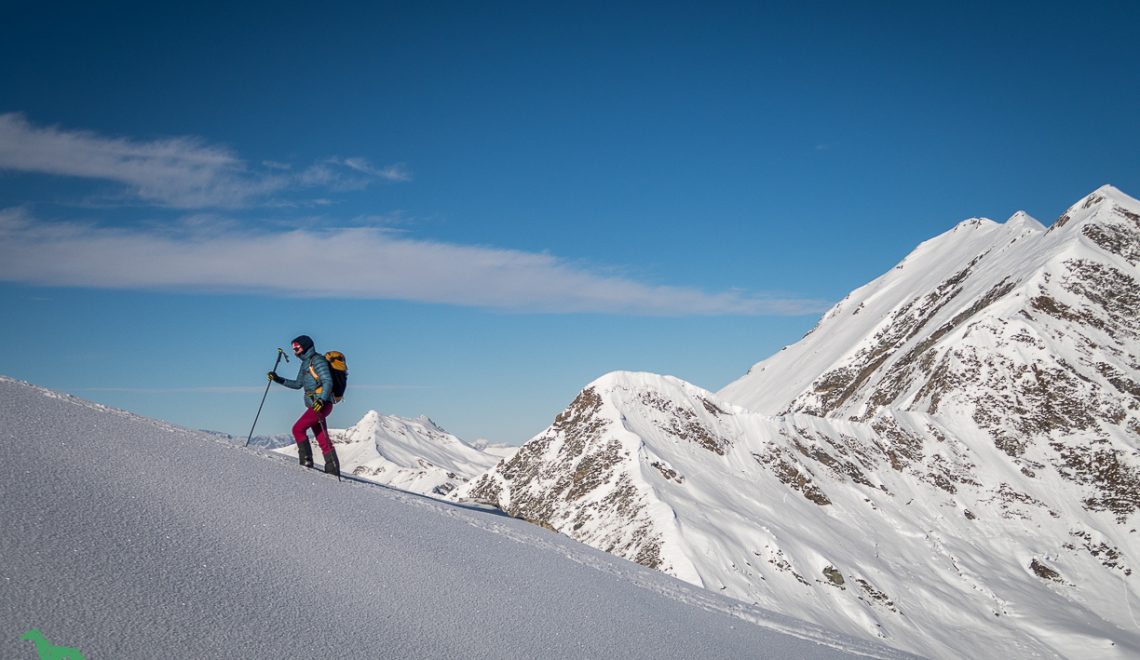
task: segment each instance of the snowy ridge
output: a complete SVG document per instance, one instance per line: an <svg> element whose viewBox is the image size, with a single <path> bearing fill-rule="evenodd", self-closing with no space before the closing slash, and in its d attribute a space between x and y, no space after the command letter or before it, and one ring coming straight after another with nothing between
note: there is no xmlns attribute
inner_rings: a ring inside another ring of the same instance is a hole
<svg viewBox="0 0 1140 660"><path fill-rule="evenodd" d="M921 244L889 272L851 293L825 314L819 324L798 343L753 366L746 376L724 388L718 394L756 411L773 415L785 413L796 407L788 397L805 389L836 364L852 360L894 325L907 318L916 316L921 296L933 298L933 293L955 291L962 278L978 266L979 255L989 255L996 246L999 250L988 263L999 264L1006 250L1019 241L1024 245L1046 232L1039 222L1020 212L1003 225L984 218L964 221L948 232ZM983 292L961 291L955 295L964 301ZM945 321L954 317L944 309Z"/></svg>
<svg viewBox="0 0 1140 660"><path fill-rule="evenodd" d="M1020 649L1015 656L1074 654L1092 644L1112 657L1111 649L1140 648L1140 639L1130 629L1124 602L1113 598L1113 619L1070 632L1061 623L1044 635L1017 628L1024 616L1036 626L1058 613L1096 622L1094 606L1075 603L1029 569L1035 559L1065 568L1067 579L1077 579L1080 598L1120 592L1122 573L1107 573L1093 555L1072 546L1074 529L1102 543L1105 538L1088 526L1053 522L1047 534L1022 528L1043 503L1020 493L977 489L952 495L929 483L942 475L891 467L900 459L886 434L910 437L946 432L919 415L902 416L889 427L802 415L775 418L749 413L677 379L649 374L612 373L590 384L548 430L526 444L514 458L457 490L457 498L495 504L510 514L562 532L578 540L713 590L842 632L885 641L920 654L937 657L981 657L992 647ZM945 439L947 454L962 451L961 444ZM1057 555L1031 550L1052 545ZM978 481L991 479L987 471L979 471Z"/></svg>
<svg viewBox="0 0 1140 660"><path fill-rule="evenodd" d="M1074 205L1048 231L1021 211L1003 225L984 219L968 219L950 231L919 246L894 269L840 301L802 341L755 365L746 376L719 391L721 396L761 413L807 412L819 415L865 415L870 410L899 402L902 393L876 391L876 379L885 380L895 363L908 356L910 349L921 347L920 355L939 348L931 340L948 346L957 342L980 311L985 318L1010 322L1036 321L1028 304L1046 305L1041 296L1078 301L1082 287L1073 280L1101 277L1088 288L1113 287L1125 289L1135 272L1140 241L1139 202L1106 185ZM1052 315L1063 327L1069 320L1061 311Z"/></svg>
<svg viewBox="0 0 1140 660"><path fill-rule="evenodd" d="M20 636L34 627L55 643L78 647L88 658L179 657L381 658L488 657L527 660L538 657L640 658L746 657L761 649L774 656L827 659L855 657L903 658L905 654L709 593L510 518L396 490L335 479L291 464L286 457L230 442L216 435L179 428L0 377L0 428L10 454L0 467L5 506L0 509L0 553L0 658L33 658L36 650Z"/></svg>
<svg viewBox="0 0 1140 660"><path fill-rule="evenodd" d="M512 453L497 447L494 454L479 450L444 430L427 417L412 419L383 415L370 410L358 423L347 429L330 429L329 433L336 448L343 472L375 482L430 496L444 496L460 484L494 466L503 456ZM281 454L297 457L296 445L277 449ZM311 440L315 457L320 464L320 448Z"/></svg>
<svg viewBox="0 0 1140 660"><path fill-rule="evenodd" d="M894 272L865 287L829 313L816 332L762 364L720 394L753 410L866 420L897 412L925 413L962 428L959 435L1002 450L1003 458L1032 480L1044 467L1053 469L1094 492L1088 496L1089 509L1112 511L1121 523L1140 508L1140 473L1136 461L1140 430L1140 202L1106 185L1071 207L1047 233L1017 215L1006 229L984 228L988 240L940 240L939 250L921 246L912 257L923 266L914 275ZM799 369L806 375L782 390L787 375ZM855 346L840 354L834 346ZM848 345L832 337L857 340Z"/></svg>
<svg viewBox="0 0 1140 660"><path fill-rule="evenodd" d="M510 513L703 587L833 629L934 657L988 657L996 647L1011 657L1133 657L1140 652L1137 513L1140 506L1140 339L1139 318L1140 202L1105 186L1074 205L1049 231L1021 212L1003 224L975 218L921 245L896 268L845 298L801 341L760 364L717 395L665 375L614 373L589 384L552 425L496 468L459 488L455 497L494 504Z"/></svg>

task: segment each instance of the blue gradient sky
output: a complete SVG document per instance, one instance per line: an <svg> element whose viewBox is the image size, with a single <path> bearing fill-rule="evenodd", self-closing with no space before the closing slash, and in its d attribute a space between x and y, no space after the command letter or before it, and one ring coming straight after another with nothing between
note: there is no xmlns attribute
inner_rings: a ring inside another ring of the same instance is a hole
<svg viewBox="0 0 1140 660"><path fill-rule="evenodd" d="M1 373L184 425L244 434L252 421L275 350L301 332L349 355L353 390L332 421L348 426L370 409L406 416L427 415L457 435L518 444L542 430L587 382L613 369L669 373L715 391L808 330L827 306L894 265L919 243L974 215L1002 220L1022 209L1048 225L1070 205L1105 182L1140 195L1140 59L1135 50L1136 3L801 3L371 3L326 3L314 10L267 5L18 4L0 22L0 299L5 311ZM275 387L257 430L284 433L300 410L300 395Z"/></svg>

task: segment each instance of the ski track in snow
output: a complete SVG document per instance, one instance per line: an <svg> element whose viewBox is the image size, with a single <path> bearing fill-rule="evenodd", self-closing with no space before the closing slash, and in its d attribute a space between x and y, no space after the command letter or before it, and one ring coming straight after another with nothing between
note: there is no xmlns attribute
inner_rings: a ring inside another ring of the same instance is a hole
<svg viewBox="0 0 1140 660"><path fill-rule="evenodd" d="M19 636L36 627L52 642L80 648L88 658L218 657L517 658L869 657L900 658L912 656L720 596L493 511L441 501L381 485L305 471L283 456L0 377L0 435L10 451L0 470L0 658L35 658L33 646Z"/></svg>

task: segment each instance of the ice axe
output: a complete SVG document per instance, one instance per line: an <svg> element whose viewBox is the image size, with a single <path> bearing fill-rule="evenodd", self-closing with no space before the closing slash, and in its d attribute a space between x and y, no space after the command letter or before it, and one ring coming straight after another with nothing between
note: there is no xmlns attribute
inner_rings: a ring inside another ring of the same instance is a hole
<svg viewBox="0 0 1140 660"><path fill-rule="evenodd" d="M265 402L272 381L268 381L266 387L265 392L259 406L258 411L245 444L247 447L252 438L253 432ZM277 357L272 372L275 372L283 357L288 364L289 360L284 350L279 347L277 349Z"/></svg>

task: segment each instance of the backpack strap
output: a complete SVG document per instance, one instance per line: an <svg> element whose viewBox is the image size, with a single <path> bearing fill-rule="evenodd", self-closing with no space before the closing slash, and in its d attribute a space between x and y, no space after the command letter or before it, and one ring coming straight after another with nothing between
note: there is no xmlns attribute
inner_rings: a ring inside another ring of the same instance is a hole
<svg viewBox="0 0 1140 660"><path fill-rule="evenodd" d="M308 366L309 373L311 374L314 380L318 384L314 392L319 395L323 393L323 386L321 383L321 378L316 372L313 366L313 361L316 356L310 359Z"/></svg>

